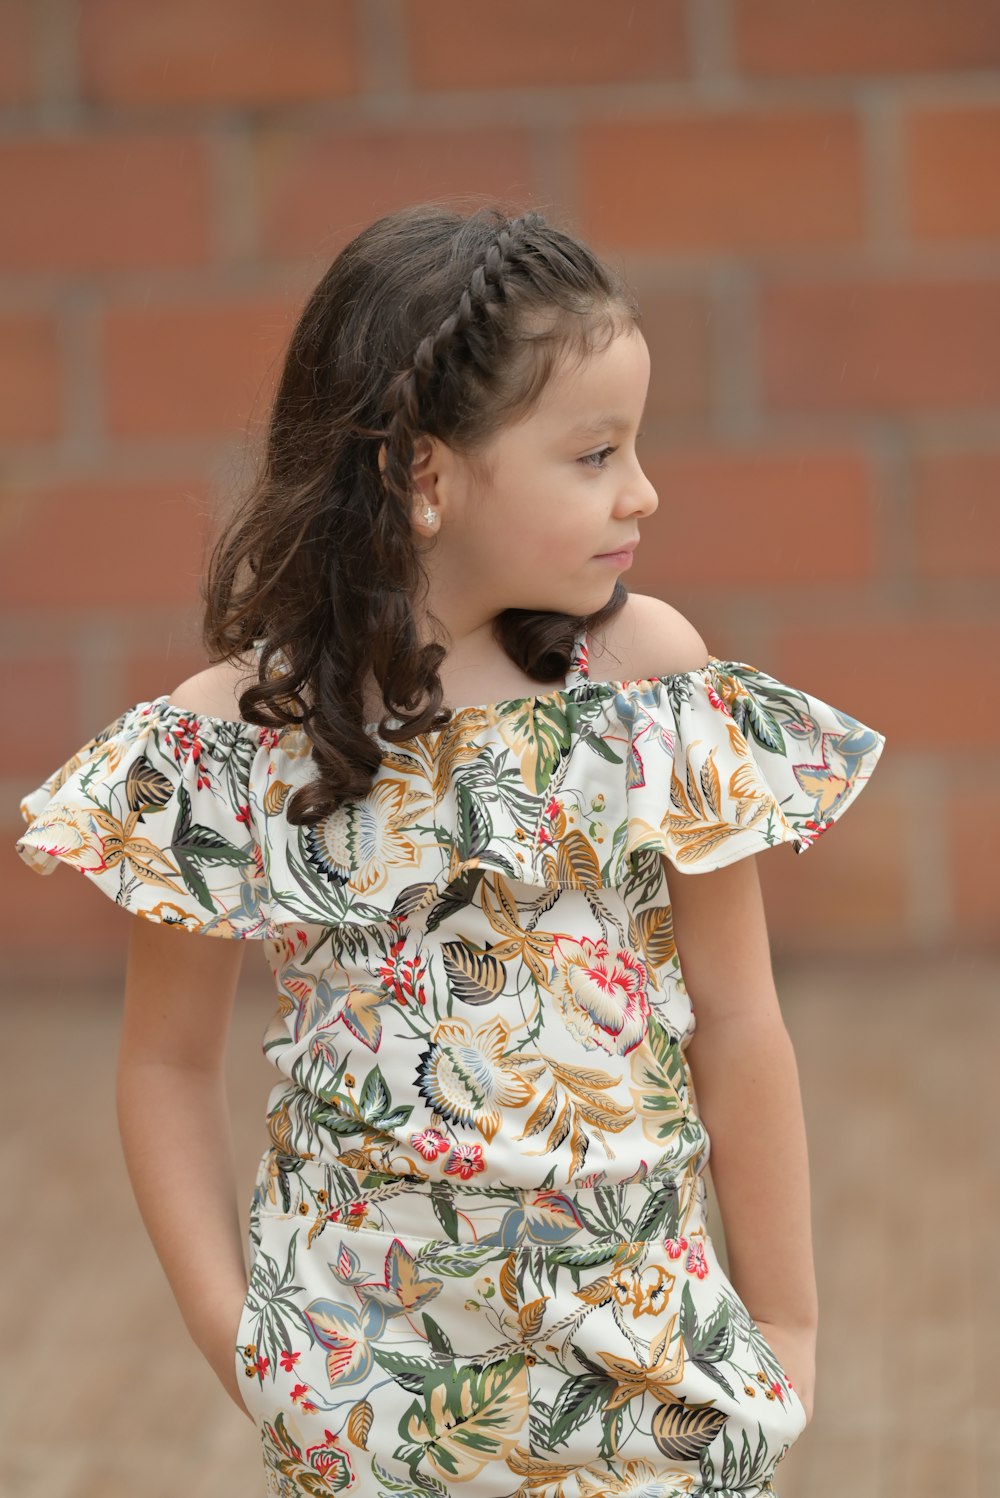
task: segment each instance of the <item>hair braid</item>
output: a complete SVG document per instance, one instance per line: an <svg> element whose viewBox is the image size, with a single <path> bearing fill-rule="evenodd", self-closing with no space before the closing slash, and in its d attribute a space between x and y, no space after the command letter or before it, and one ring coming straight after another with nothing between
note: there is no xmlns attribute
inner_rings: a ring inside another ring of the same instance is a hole
<svg viewBox="0 0 1000 1498"><path fill-rule="evenodd" d="M385 403L393 410L386 427L385 478L389 491L408 501L410 494L410 475L416 438L421 428L422 399L439 371L446 354L461 341L484 313L487 317L506 302L505 272L518 256L517 230L536 226L541 216L529 212L499 228L494 242L488 246L482 262L473 269L467 287L460 293L457 309L446 316L436 330L419 341L411 365L388 384ZM386 505L379 514L375 537L376 555L388 563L384 550L389 552L401 528L405 536L411 523L408 502L401 509Z"/></svg>

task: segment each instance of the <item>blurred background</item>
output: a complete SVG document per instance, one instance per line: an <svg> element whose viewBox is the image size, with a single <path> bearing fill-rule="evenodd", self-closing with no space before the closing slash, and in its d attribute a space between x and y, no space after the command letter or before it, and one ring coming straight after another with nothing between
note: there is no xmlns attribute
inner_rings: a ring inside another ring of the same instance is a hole
<svg viewBox="0 0 1000 1498"><path fill-rule="evenodd" d="M998 1134L987 1067L1000 1039L1000 764L1000 591L1000 7L992 0L633 0L296 0L0 0L0 436L3 442L0 643L10 718L3 737L5 1058L3 1336L0 1491L25 1498L195 1497L257 1492L260 1465L250 1430L188 1338L130 1193L116 1132L112 1091L129 916L62 869L44 883L17 859L18 801L128 705L168 691L206 663L198 643L198 585L214 520L248 477L285 345L301 304L340 247L379 214L422 199L540 209L622 269L639 296L653 367L641 458L661 498L625 584L673 603L696 624L714 655L745 660L847 711L888 737L872 786L815 850L760 858L778 990L799 1057L813 1165L813 1210L822 1311L815 1420L779 1469L781 1498L992 1493L1000 1458L992 1345L998 1329ZM272 1075L258 1044L270 1011L266 965L247 953L229 1070L244 1223Z"/></svg>

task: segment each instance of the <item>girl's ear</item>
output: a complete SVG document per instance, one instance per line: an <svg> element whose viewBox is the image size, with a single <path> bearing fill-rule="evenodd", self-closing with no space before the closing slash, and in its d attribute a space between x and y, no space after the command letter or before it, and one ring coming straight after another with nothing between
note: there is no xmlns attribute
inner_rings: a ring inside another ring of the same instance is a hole
<svg viewBox="0 0 1000 1498"><path fill-rule="evenodd" d="M434 450L434 440L426 435L420 435L415 440L413 465L414 469L425 465L432 457ZM380 472L384 473L386 460L386 445L384 441L380 445L378 452L378 464Z"/></svg>

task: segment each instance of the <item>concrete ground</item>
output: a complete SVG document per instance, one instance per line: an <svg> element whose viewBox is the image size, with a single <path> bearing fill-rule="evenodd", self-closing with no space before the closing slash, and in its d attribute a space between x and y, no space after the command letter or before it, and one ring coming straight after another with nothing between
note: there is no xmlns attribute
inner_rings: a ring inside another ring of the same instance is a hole
<svg viewBox="0 0 1000 1498"><path fill-rule="evenodd" d="M799 1060L808 1123L822 1320L815 1418L777 1472L780 1498L984 1498L997 1491L1000 1454L996 1352L1000 1295L999 958L957 953L930 961L774 962L778 989ZM134 1203L120 1150L114 1111L114 1074L122 979L12 988L5 1003L2 1249L4 1292L0 1306L0 1494L21 1498L253 1498L264 1490L254 1435L188 1337ZM271 1005L263 973L247 976L239 997L228 1062L243 1221L257 1159L265 1146L264 1101L275 1074L258 1052Z"/></svg>

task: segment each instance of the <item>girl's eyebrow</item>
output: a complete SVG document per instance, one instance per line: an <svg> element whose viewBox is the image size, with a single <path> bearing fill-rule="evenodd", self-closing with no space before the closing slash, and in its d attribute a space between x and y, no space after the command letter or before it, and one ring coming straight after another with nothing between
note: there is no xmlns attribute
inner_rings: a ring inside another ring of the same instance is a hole
<svg viewBox="0 0 1000 1498"><path fill-rule="evenodd" d="M617 414L599 415L594 418L584 418L572 425L571 430L574 434L585 435L594 435L609 429L623 429L628 427L630 423L627 417Z"/></svg>

